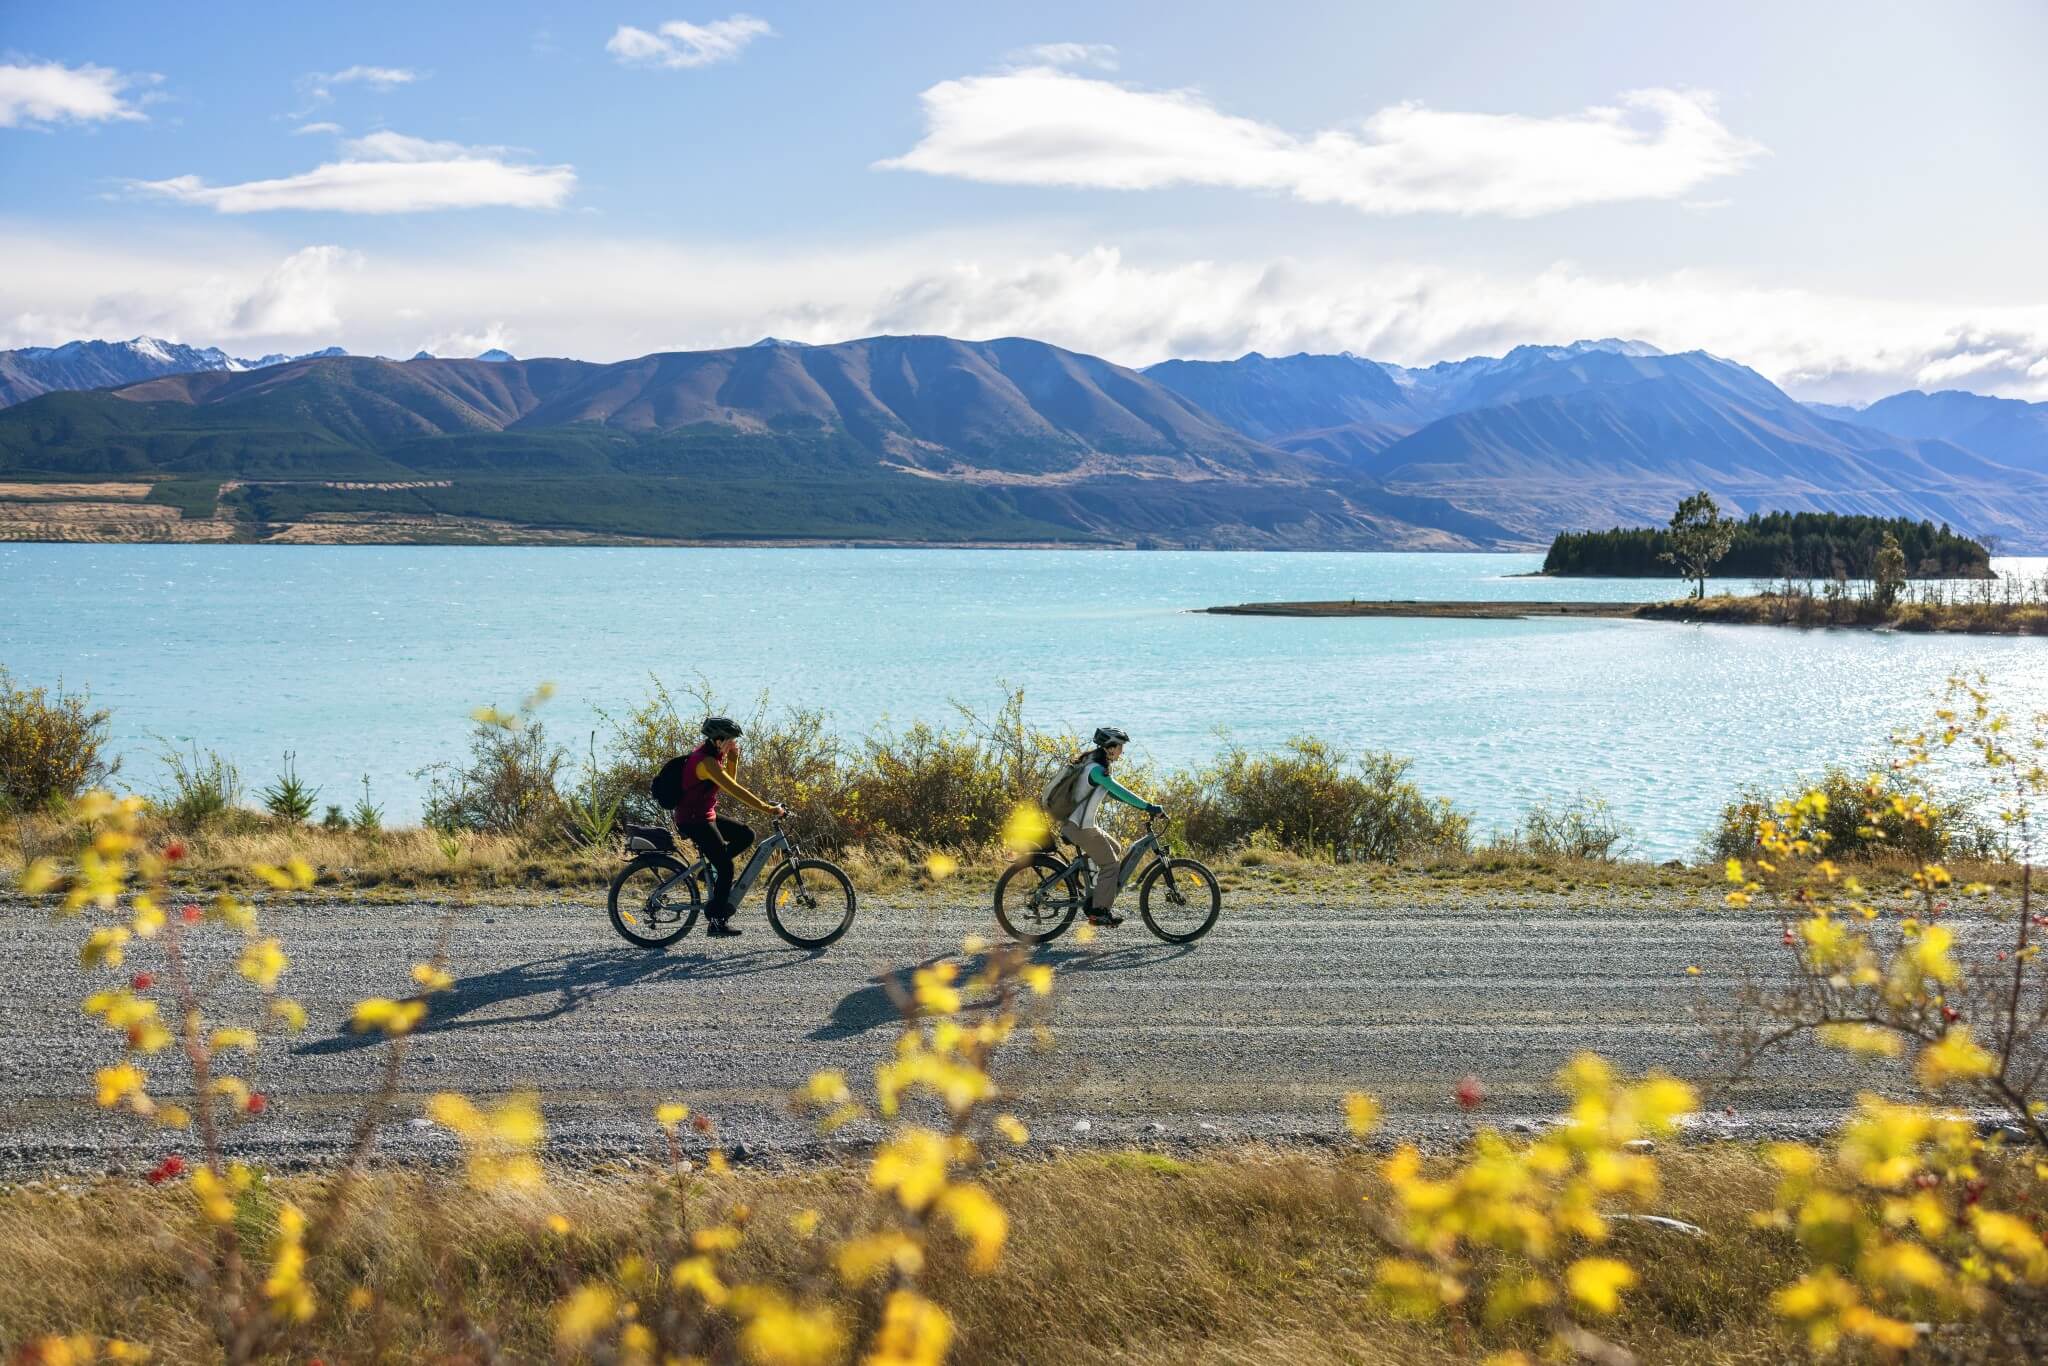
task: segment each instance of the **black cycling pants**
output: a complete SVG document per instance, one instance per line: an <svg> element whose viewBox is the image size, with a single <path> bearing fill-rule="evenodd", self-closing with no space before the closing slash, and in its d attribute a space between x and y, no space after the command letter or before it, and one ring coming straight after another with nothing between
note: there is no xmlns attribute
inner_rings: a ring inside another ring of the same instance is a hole
<svg viewBox="0 0 2048 1366"><path fill-rule="evenodd" d="M743 823L723 818L716 818L712 821L677 822L678 834L692 841L712 866L712 889L707 914L720 917L730 914L735 858L753 843L753 831Z"/></svg>

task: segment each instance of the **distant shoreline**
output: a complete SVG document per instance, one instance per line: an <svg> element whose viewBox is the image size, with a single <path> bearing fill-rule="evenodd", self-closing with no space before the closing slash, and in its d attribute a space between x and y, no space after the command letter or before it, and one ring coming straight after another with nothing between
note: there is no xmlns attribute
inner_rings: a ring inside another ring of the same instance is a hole
<svg viewBox="0 0 2048 1366"><path fill-rule="evenodd" d="M1869 602L1849 602L1850 615L1822 615L1833 610L1818 598L1789 599L1769 594L1653 602L1625 602L1354 600L1247 603L1197 609L1204 614L1232 616L1493 620L1614 619L1693 624L1733 624L1927 633L2003 635L2048 635L2048 610L2036 604L1978 606L1974 604L1935 605L1904 603L1880 612Z"/></svg>

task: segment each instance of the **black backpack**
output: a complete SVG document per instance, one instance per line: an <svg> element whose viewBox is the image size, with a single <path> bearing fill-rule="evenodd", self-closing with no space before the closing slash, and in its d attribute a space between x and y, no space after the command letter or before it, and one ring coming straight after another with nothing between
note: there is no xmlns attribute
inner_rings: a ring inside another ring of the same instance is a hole
<svg viewBox="0 0 2048 1366"><path fill-rule="evenodd" d="M651 781L649 791L654 802L662 811L672 811L682 800L688 765L689 755L674 757L666 762Z"/></svg>

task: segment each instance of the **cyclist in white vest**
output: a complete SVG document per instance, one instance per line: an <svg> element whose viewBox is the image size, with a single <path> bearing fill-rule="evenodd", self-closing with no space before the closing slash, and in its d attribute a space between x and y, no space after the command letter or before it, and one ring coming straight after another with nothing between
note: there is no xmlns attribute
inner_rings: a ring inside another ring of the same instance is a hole
<svg viewBox="0 0 2048 1366"><path fill-rule="evenodd" d="M1097 871L1087 920L1094 925L1113 928L1123 921L1110 910L1120 889L1122 849L1118 842L1096 823L1104 800L1110 797L1150 815L1162 814L1163 808L1126 789L1111 776L1110 767L1121 755L1130 737L1120 728L1105 726L1093 732L1094 748L1076 757L1069 766L1071 787L1053 809L1069 808L1060 826L1061 833L1095 863Z"/></svg>

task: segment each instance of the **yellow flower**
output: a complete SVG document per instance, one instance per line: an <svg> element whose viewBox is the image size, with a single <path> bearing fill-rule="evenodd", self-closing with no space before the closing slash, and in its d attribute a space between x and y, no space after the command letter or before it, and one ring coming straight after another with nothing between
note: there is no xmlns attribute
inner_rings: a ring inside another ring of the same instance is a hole
<svg viewBox="0 0 2048 1366"><path fill-rule="evenodd" d="M297 1031L303 1029L307 1018L304 1008L295 1001L287 999L279 999L272 1002L270 1006L271 1013L282 1021L290 1030Z"/></svg>
<svg viewBox="0 0 2048 1366"><path fill-rule="evenodd" d="M1014 1115L1002 1114L997 1116L993 1122L998 1132L1013 1144L1021 1146L1029 1141L1030 1135L1028 1128Z"/></svg>
<svg viewBox="0 0 2048 1366"><path fill-rule="evenodd" d="M1636 1284L1638 1276L1627 1264L1613 1258L1593 1257L1580 1259L1566 1269L1566 1285L1573 1299L1588 1311L1599 1314L1612 1314L1618 1309L1620 1292Z"/></svg>
<svg viewBox="0 0 2048 1366"><path fill-rule="evenodd" d="M681 1124L689 1118L690 1112L688 1105L678 1102L667 1102L656 1107L655 1116L660 1127L671 1133L675 1133Z"/></svg>
<svg viewBox="0 0 2048 1366"><path fill-rule="evenodd" d="M954 1335L950 1318L942 1308L911 1291L893 1291L884 1306L883 1319L870 1354L863 1359L863 1366L940 1366L944 1361Z"/></svg>
<svg viewBox="0 0 2048 1366"><path fill-rule="evenodd" d="M887 1230L848 1241L841 1245L834 1254L834 1263L843 1282L850 1287L857 1287L890 1270L913 1276L920 1272L924 1265L924 1248L899 1230Z"/></svg>
<svg viewBox="0 0 2048 1366"><path fill-rule="evenodd" d="M938 1199L938 1210L961 1236L970 1241L969 1265L973 1271L985 1273L994 1269L1006 1240L1008 1228L1007 1215L991 1195L979 1185L965 1183L948 1187Z"/></svg>
<svg viewBox="0 0 2048 1366"><path fill-rule="evenodd" d="M304 1323L313 1317L316 1299L303 1277L307 1255L303 1245L305 1222L304 1214L293 1204L286 1202L279 1205L277 1238L273 1250L272 1266L263 1290L278 1313L291 1320Z"/></svg>
<svg viewBox="0 0 2048 1366"><path fill-rule="evenodd" d="M702 1256L694 1256L678 1262L673 1269L670 1278L672 1286L679 1291L687 1289L694 1290L707 1305L717 1307L725 1303L729 1291L718 1278L710 1260Z"/></svg>
<svg viewBox="0 0 2048 1366"><path fill-rule="evenodd" d="M559 1213L555 1213L548 1216L546 1223L551 1232L559 1236L565 1236L572 1230L572 1224L567 1218Z"/></svg>
<svg viewBox="0 0 2048 1366"><path fill-rule="evenodd" d="M945 880L958 871L960 865L958 859L946 853L935 851L927 856L924 866L928 874L935 880Z"/></svg>
<svg viewBox="0 0 2048 1366"><path fill-rule="evenodd" d="M92 932L80 953L81 966L87 968L102 966L111 968L120 966L124 958L124 947L131 937L131 931L122 927L104 927Z"/></svg>
<svg viewBox="0 0 2048 1366"><path fill-rule="evenodd" d="M266 991L273 989L289 961L283 952L278 939L266 938L247 945L240 956L237 966L239 974Z"/></svg>
<svg viewBox="0 0 2048 1366"><path fill-rule="evenodd" d="M60 880L59 866L53 858L39 858L32 861L21 876L17 887L22 894L31 896L40 894L55 886Z"/></svg>
<svg viewBox="0 0 2048 1366"><path fill-rule="evenodd" d="M1050 994L1052 990L1054 974L1052 966L1044 964L1032 964L1023 970L1023 979L1027 986L1034 994L1042 997Z"/></svg>
<svg viewBox="0 0 2048 1366"><path fill-rule="evenodd" d="M209 1041L211 1047L216 1051L231 1048L240 1048L246 1052L254 1052L258 1045L257 1035L251 1030L240 1027L226 1027L214 1030Z"/></svg>
<svg viewBox="0 0 2048 1366"><path fill-rule="evenodd" d="M1874 1025L1852 1023L1823 1025L1817 1032L1823 1042L1855 1053L1895 1057L1902 1051L1903 1043L1898 1035Z"/></svg>
<svg viewBox="0 0 2048 1366"><path fill-rule="evenodd" d="M411 970L411 977L428 992L436 992L446 990L452 987L454 983L453 976L441 968L429 963L416 963Z"/></svg>
<svg viewBox="0 0 2048 1366"><path fill-rule="evenodd" d="M870 1185L881 1192L894 1192L905 1210L915 1212L925 1209L945 1186L948 1168L946 1143L942 1136L927 1129L908 1128L889 1140L874 1156L869 1178Z"/></svg>
<svg viewBox="0 0 2048 1366"><path fill-rule="evenodd" d="M146 1080L145 1075L131 1064L123 1063L97 1070L95 1075L97 1104L102 1108L110 1108L133 1096L141 1097Z"/></svg>
<svg viewBox="0 0 2048 1366"><path fill-rule="evenodd" d="M280 891L301 890L312 886L315 880L315 871L301 858L295 855L287 861L282 868L266 863L252 864L250 871L273 888Z"/></svg>
<svg viewBox="0 0 2048 1366"><path fill-rule="evenodd" d="M576 1350L588 1346L599 1333L613 1324L616 1317L616 1301L612 1292L602 1285L586 1284L577 1288L556 1311L556 1340L558 1345L566 1350Z"/></svg>
<svg viewBox="0 0 2048 1366"><path fill-rule="evenodd" d="M913 976L913 994L921 1010L930 1015L949 1015L959 1011L962 1004L961 993L951 984L957 976L958 966L950 962L941 962L917 969Z"/></svg>
<svg viewBox="0 0 2048 1366"><path fill-rule="evenodd" d="M380 1030L388 1036L395 1037L412 1032L426 1012L426 1003L414 1000L399 1002L384 998L371 998L360 1002L354 1007L351 1017L351 1028L358 1033Z"/></svg>
<svg viewBox="0 0 2048 1366"><path fill-rule="evenodd" d="M775 1291L761 1287L747 1287L733 1296L733 1304L748 1320L741 1334L742 1353L755 1366L820 1366L839 1359L845 1348L845 1333L830 1308L808 1309L796 1307Z"/></svg>
<svg viewBox="0 0 2048 1366"><path fill-rule="evenodd" d="M695 1251L702 1253L729 1251L740 1245L742 1236L738 1228L722 1225L696 1231L692 1236L692 1244Z"/></svg>
<svg viewBox="0 0 2048 1366"><path fill-rule="evenodd" d="M1353 1092L1346 1095L1344 1102L1346 1127L1354 1137L1364 1137L1378 1127L1381 1116L1381 1106L1375 1097L1362 1092Z"/></svg>
<svg viewBox="0 0 2048 1366"><path fill-rule="evenodd" d="M805 1097L813 1106L828 1107L846 1104L850 1098L850 1091L843 1074L835 1070L822 1070L812 1074L806 1084Z"/></svg>
<svg viewBox="0 0 2048 1366"><path fill-rule="evenodd" d="M790 1227L800 1237L808 1239L816 1233L821 1217L816 1210L807 1208L790 1217Z"/></svg>
<svg viewBox="0 0 2048 1366"><path fill-rule="evenodd" d="M1923 1084L1933 1089L1953 1080L1985 1076L1995 1071L1995 1059L1973 1041L1968 1027L1958 1026L1950 1029L1936 1042L1923 1048L1916 1062L1916 1075Z"/></svg>

